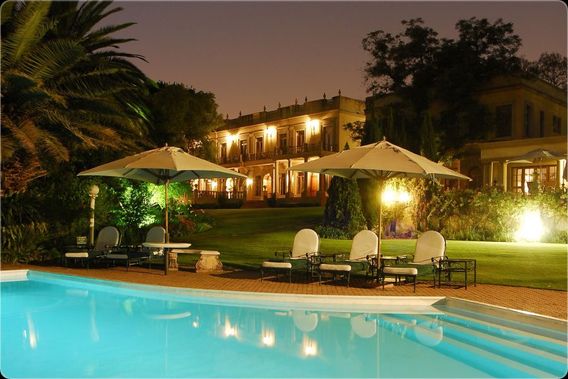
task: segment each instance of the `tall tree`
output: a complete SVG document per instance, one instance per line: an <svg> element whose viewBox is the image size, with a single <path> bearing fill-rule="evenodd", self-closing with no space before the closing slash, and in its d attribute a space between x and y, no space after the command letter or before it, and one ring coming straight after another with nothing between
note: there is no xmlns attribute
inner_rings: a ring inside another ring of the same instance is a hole
<svg viewBox="0 0 568 379"><path fill-rule="evenodd" d="M427 78L426 73L432 66L439 43L436 32L432 29L424 26L421 18L400 22L406 27L404 31L395 35L379 30L370 33L362 40L363 49L371 54L372 60L367 63L365 70L369 90L375 94L383 94L395 92L405 88L409 88L413 84Z"/></svg>
<svg viewBox="0 0 568 379"><path fill-rule="evenodd" d="M205 154L208 145L207 136L213 130L222 125L223 121L222 116L218 113L214 95L208 92L198 91L193 88L187 87L182 84L170 84L159 82L149 97L148 102L152 117L152 126L150 130L150 137L155 144L162 145L166 143L176 146L182 146L193 152L197 150Z"/></svg>
<svg viewBox="0 0 568 379"><path fill-rule="evenodd" d="M109 8L112 2L8 2L2 8L2 89L2 193L23 191L30 182L45 174L50 166L57 162L69 160L70 152L78 148L128 148L130 139L122 136L140 135L144 119L142 115L143 106L141 94L147 77L126 58L141 59L139 55L118 51L118 46L130 39L112 39L111 34L132 24L125 24L95 28L98 22L122 8Z"/></svg>
<svg viewBox="0 0 568 379"><path fill-rule="evenodd" d="M519 72L520 60L516 55L521 44L521 38L514 33L512 24L499 19L492 23L485 19L470 18L456 22L457 39L438 39L436 31L424 25L421 19L403 21L404 30L395 35L379 30L368 34L363 40L363 48L371 54L371 60L367 63L366 72L370 91L375 94L395 94L401 99L398 114L405 117L396 117L396 133L388 132L391 134L420 136L419 129L423 115L434 101L442 101L447 113L440 122L435 123L438 129L437 133L441 139L439 147L445 150L460 147L467 138L483 138L491 123L487 122L480 124L480 120L489 120L489 115L485 114L473 98L474 89L492 76ZM422 144L419 138L397 141L410 149L419 148Z"/></svg>
<svg viewBox="0 0 568 379"><path fill-rule="evenodd" d="M552 85L565 90L567 89L567 75L568 61L566 57L558 53L545 52L541 54L538 60L531 62L532 61L523 60L523 71L529 74L537 77L547 82Z"/></svg>

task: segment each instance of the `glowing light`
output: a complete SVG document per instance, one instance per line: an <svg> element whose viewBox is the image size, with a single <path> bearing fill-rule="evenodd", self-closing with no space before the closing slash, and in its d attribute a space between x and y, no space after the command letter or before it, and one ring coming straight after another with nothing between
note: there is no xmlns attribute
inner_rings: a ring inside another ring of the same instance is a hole
<svg viewBox="0 0 568 379"><path fill-rule="evenodd" d="M198 328L199 326L199 322L196 320L192 322L193 329L194 328Z"/></svg>
<svg viewBox="0 0 568 379"><path fill-rule="evenodd" d="M216 190L218 185L216 181L211 181L211 186L213 190Z"/></svg>
<svg viewBox="0 0 568 379"><path fill-rule="evenodd" d="M519 228L514 236L516 241L521 241L536 242L540 240L544 232L544 228L540 212L539 210L525 210L520 217L520 221Z"/></svg>
<svg viewBox="0 0 568 379"><path fill-rule="evenodd" d="M309 356L315 356L319 353L318 352L317 342L312 340L308 338L304 338L302 345L303 350L303 354L308 357Z"/></svg>
<svg viewBox="0 0 568 379"><path fill-rule="evenodd" d="M226 182L226 192L232 192L234 189L234 182L232 178L228 178Z"/></svg>
<svg viewBox="0 0 568 379"><path fill-rule="evenodd" d="M265 330L262 335L262 344L265 346L270 347L274 346L275 342L275 339L274 332L270 330Z"/></svg>
<svg viewBox="0 0 568 379"><path fill-rule="evenodd" d="M269 126L266 130L267 136L270 137L274 137L276 134L276 128L273 126Z"/></svg>
<svg viewBox="0 0 568 379"><path fill-rule="evenodd" d="M228 134L226 138L227 144L229 144L236 143L238 140L238 135L236 134Z"/></svg>
<svg viewBox="0 0 568 379"><path fill-rule="evenodd" d="M253 183L253 179L251 178L247 178L246 180L246 184L247 186L251 186Z"/></svg>
<svg viewBox="0 0 568 379"><path fill-rule="evenodd" d="M389 185L383 191L381 198L382 202L387 205L391 205L397 203L405 204L409 203L412 199L410 193L403 189L393 187Z"/></svg>
<svg viewBox="0 0 568 379"><path fill-rule="evenodd" d="M224 333L226 337L237 337L237 330L236 326L232 326L228 320L226 320L224 328Z"/></svg>
<svg viewBox="0 0 568 379"><path fill-rule="evenodd" d="M320 121L316 119L312 120L310 120L306 122L306 126L313 132L311 133L315 133L319 130L320 122Z"/></svg>

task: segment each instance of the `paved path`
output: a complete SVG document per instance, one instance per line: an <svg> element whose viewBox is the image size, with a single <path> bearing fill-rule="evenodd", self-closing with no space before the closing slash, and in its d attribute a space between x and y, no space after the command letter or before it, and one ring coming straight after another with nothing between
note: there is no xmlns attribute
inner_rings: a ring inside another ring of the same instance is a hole
<svg viewBox="0 0 568 379"><path fill-rule="evenodd" d="M350 289L341 282L319 284L315 282L308 283L296 282L289 284L285 278L280 281L270 278L261 282L257 271L226 271L215 274L196 273L192 271L170 272L166 277L162 271L134 266L128 271L123 267L85 270L80 268L51 267L2 264L1 269L30 269L72 275L76 275L102 279L146 284L203 289L261 292L331 295L374 296L444 296L461 298L545 315L567 320L567 292L562 291L479 284L475 287L469 286L467 290L463 288L432 288L430 283L418 283L415 295L412 291L412 285L393 286L384 288L372 286L360 279L353 280Z"/></svg>

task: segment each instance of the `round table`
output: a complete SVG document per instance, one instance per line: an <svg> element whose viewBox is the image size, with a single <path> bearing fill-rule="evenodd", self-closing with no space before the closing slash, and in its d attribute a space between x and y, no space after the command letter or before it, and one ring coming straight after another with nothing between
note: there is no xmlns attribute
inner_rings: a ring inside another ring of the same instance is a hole
<svg viewBox="0 0 568 379"><path fill-rule="evenodd" d="M153 248L157 248L164 249L165 259L164 272L166 276L170 268L170 249L182 249L190 247L191 243L167 242L162 243L158 242L144 242L142 245L146 247ZM173 270L177 270L177 253L175 258L174 256L171 261L173 265L171 268Z"/></svg>

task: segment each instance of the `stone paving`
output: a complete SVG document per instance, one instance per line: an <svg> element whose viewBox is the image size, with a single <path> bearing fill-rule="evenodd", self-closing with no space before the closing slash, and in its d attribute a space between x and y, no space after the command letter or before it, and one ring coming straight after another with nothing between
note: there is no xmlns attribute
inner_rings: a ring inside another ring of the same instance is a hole
<svg viewBox="0 0 568 379"><path fill-rule="evenodd" d="M419 281L415 294L411 285L388 286L383 289L356 277L348 289L342 281L333 282L327 281L320 285L317 281L307 283L304 278L294 278L290 285L285 277L277 280L272 276L261 282L259 272L234 270L217 273L196 273L192 270L174 271L165 276L162 270L133 266L128 271L123 267L96 269L69 268L53 266L10 265L4 264L0 269L29 269L109 280L156 285L202 289L257 292L303 294L333 295L370 296L443 296L461 298L545 315L567 320L567 292L563 291L480 284L475 287L461 288L433 288L431 283Z"/></svg>

